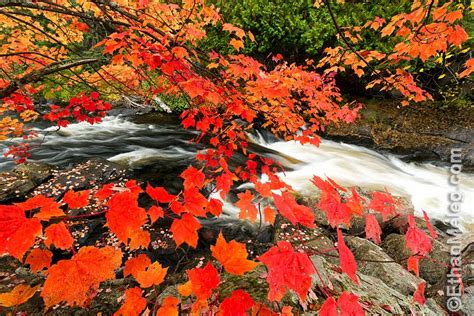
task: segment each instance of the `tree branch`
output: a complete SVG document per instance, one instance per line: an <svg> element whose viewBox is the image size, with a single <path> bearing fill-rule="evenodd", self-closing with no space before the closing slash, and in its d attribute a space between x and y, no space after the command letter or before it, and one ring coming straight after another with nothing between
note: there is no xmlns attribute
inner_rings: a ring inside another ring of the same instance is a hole
<svg viewBox="0 0 474 316"><path fill-rule="evenodd" d="M87 58L78 60L70 61L62 61L53 63L38 70L30 73L26 75L19 79L13 81L6 87L0 90L0 99L2 99L9 96L24 85L36 82L51 74L79 66L87 64L91 64L96 62L100 60L99 58Z"/></svg>

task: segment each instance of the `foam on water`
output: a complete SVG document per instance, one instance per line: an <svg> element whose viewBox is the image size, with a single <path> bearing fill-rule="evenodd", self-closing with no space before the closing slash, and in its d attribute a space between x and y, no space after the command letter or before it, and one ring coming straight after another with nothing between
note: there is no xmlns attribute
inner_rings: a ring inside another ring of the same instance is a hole
<svg viewBox="0 0 474 316"><path fill-rule="evenodd" d="M357 186L372 190L382 190L386 189L394 195L408 197L411 201L417 214L422 214L423 209L432 217L445 221L449 212L449 193L457 189L449 183L450 174L448 168L438 167L430 164L407 163L394 156L385 156L363 147L324 140L319 148L309 145L302 145L294 141L286 142L280 141L272 143L266 143L261 137L255 140L261 145L302 162L292 166L293 170L280 175L285 181L301 194L311 194L316 188L308 181L315 175L322 177L329 177L343 186ZM470 174L461 174L459 184L457 188L464 198L459 214L464 224L468 225L474 223L474 215L471 208L474 204L474 176ZM288 164L283 158L282 162Z"/></svg>

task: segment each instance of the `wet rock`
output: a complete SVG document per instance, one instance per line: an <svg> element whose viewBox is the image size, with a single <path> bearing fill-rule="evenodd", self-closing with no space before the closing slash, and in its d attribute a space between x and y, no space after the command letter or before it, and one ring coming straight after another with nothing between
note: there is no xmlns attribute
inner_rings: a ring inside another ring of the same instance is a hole
<svg viewBox="0 0 474 316"><path fill-rule="evenodd" d="M24 196L29 192L35 187L35 183L30 179L26 176L21 175L11 172L0 173L0 203L6 203Z"/></svg>
<svg viewBox="0 0 474 316"><path fill-rule="evenodd" d="M353 293L359 296L359 301L363 303L368 314L373 315L404 315L411 314L412 311L417 314L422 315L431 315L435 316L447 314L435 301L428 299L424 306L413 303L413 298L411 294L405 295L392 288L376 277L363 274L358 272L360 284L356 286L344 273L339 273L337 269L320 256L312 256L311 259L320 273L321 279L316 275L313 279L315 285L321 287L323 283L335 292L339 292L343 290Z"/></svg>
<svg viewBox="0 0 474 316"><path fill-rule="evenodd" d="M35 162L27 162L19 165L14 168L13 172L20 175L28 177L35 185L39 185L52 176L53 172L56 168L48 164Z"/></svg>
<svg viewBox="0 0 474 316"><path fill-rule="evenodd" d="M421 260L419 269L420 271L420 277L427 281L430 284L434 285L444 276L445 276L448 270L449 260L449 255L446 249L446 246L440 242L435 240L433 243L433 249L428 258ZM411 254L410 250L406 247L405 235L391 234L385 238L382 243L382 247L387 254L395 260L406 266L406 260Z"/></svg>
<svg viewBox="0 0 474 316"><path fill-rule="evenodd" d="M52 197L60 197L67 191L71 189L80 190L91 188L105 183L117 181L124 178L127 174L127 170L119 165L101 158L93 158L77 164L68 169L55 170L52 175L51 179L37 187L31 195L41 194Z"/></svg>
<svg viewBox="0 0 474 316"><path fill-rule="evenodd" d="M403 267L397 263L378 246L370 241L357 237L349 236L344 239L351 250L352 250L355 257L358 262L358 271L366 275L379 278L381 280L389 287L405 295L410 295L416 290L417 286L422 280L409 272Z"/></svg>
<svg viewBox="0 0 474 316"><path fill-rule="evenodd" d="M474 136L474 108L448 107L443 107L439 104L425 104L403 107L391 104L386 100L365 100L363 109L361 113L361 117L356 124L339 125L329 127L324 137L335 140L371 147L375 149L402 155L404 160L415 161L449 162L452 148L460 148L463 153L463 167L467 170L472 170L474 166L474 147L472 143Z"/></svg>

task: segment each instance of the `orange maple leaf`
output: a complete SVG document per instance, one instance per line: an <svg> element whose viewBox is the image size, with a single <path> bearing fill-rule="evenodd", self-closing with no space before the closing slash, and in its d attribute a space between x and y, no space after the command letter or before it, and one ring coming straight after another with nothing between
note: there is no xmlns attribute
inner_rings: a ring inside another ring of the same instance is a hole
<svg viewBox="0 0 474 316"><path fill-rule="evenodd" d="M79 249L78 253L68 260L62 260L49 268L48 275L41 293L47 309L62 302L66 302L70 306L86 307L97 293L98 288L101 282L115 278L115 270L121 266L122 258L122 252L118 249L109 246L101 248L97 248L92 246L87 246Z"/></svg>
<svg viewBox="0 0 474 316"><path fill-rule="evenodd" d="M50 248L52 243L57 248L65 250L69 249L73 246L74 240L64 222L61 222L57 224L52 224L45 229L45 234L47 238L45 241L46 246Z"/></svg>
<svg viewBox="0 0 474 316"><path fill-rule="evenodd" d="M240 51L241 48L244 48L244 44L242 40L235 39L231 39L229 43L232 47L234 47L235 50Z"/></svg>
<svg viewBox="0 0 474 316"><path fill-rule="evenodd" d="M184 179L184 187L187 188L197 187L199 189L203 187L205 180L205 175L199 170L191 166L185 170L181 173L180 177Z"/></svg>
<svg viewBox="0 0 474 316"><path fill-rule="evenodd" d="M19 260L22 261L23 256L28 249L34 245L36 237L42 235L42 227L40 222L37 218L27 219L23 210L17 206L10 206L0 205L0 254L8 253Z"/></svg>
<svg viewBox="0 0 474 316"><path fill-rule="evenodd" d="M42 220L49 220L51 217L64 216L64 212L60 208L60 204L54 201L54 199L46 197L42 195L37 195L23 202L14 204L19 207L24 211L29 211L39 209L39 212L33 216Z"/></svg>
<svg viewBox="0 0 474 316"><path fill-rule="evenodd" d="M244 193L240 193L237 195L239 199L239 200L235 205L242 211L239 213L239 217L243 219L248 219L251 221L255 221L257 218L258 210L256 207L252 202L254 195L248 190L247 189Z"/></svg>
<svg viewBox="0 0 474 316"><path fill-rule="evenodd" d="M146 299L142 297L142 290L138 287L133 287L135 288L130 288L125 291L125 301L122 305L119 310L114 313L114 316L124 316L139 315L145 309L147 304Z"/></svg>
<svg viewBox="0 0 474 316"><path fill-rule="evenodd" d="M179 300L175 297L171 296L167 296L169 297L164 298L162 302L161 306L158 310L156 316L178 316L178 309L177 307L179 303Z"/></svg>
<svg viewBox="0 0 474 316"><path fill-rule="evenodd" d="M162 283L167 273L168 268L163 268L160 263L156 261L150 265L144 270L136 272L136 279L140 284L141 288L146 288L158 285Z"/></svg>
<svg viewBox="0 0 474 316"><path fill-rule="evenodd" d="M147 213L150 218L152 224L153 223L158 219L164 217L164 209L158 206L154 205L148 209Z"/></svg>
<svg viewBox="0 0 474 316"><path fill-rule="evenodd" d="M147 222L147 214L145 210L138 206L137 197L137 193L129 191L125 191L113 195L107 203L109 209L106 214L107 224L112 232L116 234L118 239L129 246L132 250L141 247L145 248L148 246L150 239L149 233L142 230L142 226Z"/></svg>
<svg viewBox="0 0 474 316"><path fill-rule="evenodd" d="M233 240L227 243L222 234L222 232L220 232L215 246L211 246L212 255L214 256L225 269L228 272L237 275L242 275L247 272L252 270L259 264L247 259L248 255L247 250L245 244L240 243Z"/></svg>
<svg viewBox="0 0 474 316"><path fill-rule="evenodd" d="M66 203L68 204L69 208L73 209L80 208L87 206L89 203L88 199L89 199L90 190L77 191L77 192L71 190L67 191L62 200Z"/></svg>
<svg viewBox="0 0 474 316"><path fill-rule="evenodd" d="M170 230L173 234L173 239L176 243L177 247L178 246L185 242L192 247L196 249L198 238L198 231L201 227L201 224L197 221L195 217L190 214L185 214L179 219L175 219L172 224Z"/></svg>
<svg viewBox="0 0 474 316"><path fill-rule="evenodd" d="M14 287L12 291L5 293L0 293L0 306L5 307L11 307L19 305L29 300L33 296L40 286L40 285L33 287L27 285L21 284Z"/></svg>
<svg viewBox="0 0 474 316"><path fill-rule="evenodd" d="M38 272L44 269L45 268L49 268L51 264L52 258L52 253L48 250L46 249L34 248L28 255L25 261L25 264L29 264L32 272Z"/></svg>
<svg viewBox="0 0 474 316"><path fill-rule="evenodd" d="M125 264L124 271L124 277L125 277L131 274L134 278L136 278L138 274L138 272L143 271L151 264L151 260L149 258L146 254L141 254L136 257L131 258L127 260Z"/></svg>

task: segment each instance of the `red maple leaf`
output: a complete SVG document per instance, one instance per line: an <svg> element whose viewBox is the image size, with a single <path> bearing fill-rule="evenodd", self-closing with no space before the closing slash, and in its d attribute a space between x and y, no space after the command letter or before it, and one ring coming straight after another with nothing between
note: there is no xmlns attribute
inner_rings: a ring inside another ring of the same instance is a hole
<svg viewBox="0 0 474 316"><path fill-rule="evenodd" d="M70 191L67 191L62 200L66 203L68 204L69 208L73 209L80 208L87 206L89 203L88 198L89 200L89 196L90 190L86 190L74 192L73 190L68 190Z"/></svg>
<svg viewBox="0 0 474 316"><path fill-rule="evenodd" d="M26 251L34 245L36 237L42 235L42 227L39 219L34 218L32 219L27 219L24 212L20 207L11 205L12 206L0 205L0 254L8 253L14 257L21 261Z"/></svg>
<svg viewBox="0 0 474 316"><path fill-rule="evenodd" d="M150 239L149 233L142 230L142 226L147 222L147 214L145 210L138 206L137 198L137 194L131 191L123 191L112 196L107 203L109 209L106 214L107 223L111 231L116 234L118 239L124 243L130 246L131 249L136 249L140 247L146 248L148 246Z"/></svg>
<svg viewBox="0 0 474 316"><path fill-rule="evenodd" d="M177 197L175 196L170 194L162 187L158 187L154 188L150 185L148 184L146 189L146 193L153 199L161 203L168 203L172 201Z"/></svg>
<svg viewBox="0 0 474 316"><path fill-rule="evenodd" d="M145 298L142 297L142 290L138 287L134 287L126 290L125 293L125 300L124 302L118 311L114 313L114 316L123 316L136 315L140 315L142 311L146 308L147 303Z"/></svg>
<svg viewBox="0 0 474 316"><path fill-rule="evenodd" d="M38 209L40 211L33 216L42 220L48 220L52 217L65 216L64 212L60 208L60 204L55 201L54 199L46 197L42 195L37 195L25 201L20 203L15 204L24 211L32 211Z"/></svg>
<svg viewBox="0 0 474 316"><path fill-rule="evenodd" d="M341 231L338 227L337 231L338 239L337 247L339 252L341 270L346 273L350 277L354 283L358 284L358 279L356 275L357 265L354 256L349 248L346 245Z"/></svg>
<svg viewBox="0 0 474 316"><path fill-rule="evenodd" d="M423 209L423 216L427 227L429 231L432 238L435 239L439 236L438 235L434 230L430 220L426 212Z"/></svg>
<svg viewBox="0 0 474 316"><path fill-rule="evenodd" d="M338 305L341 312L341 315L364 316L366 314L365 313L358 301L358 296L354 294L345 292L344 291L338 299Z"/></svg>
<svg viewBox="0 0 474 316"><path fill-rule="evenodd" d="M247 189L244 193L240 193L237 195L239 199L239 201L235 204L238 208L239 206L240 212L239 217L243 219L248 219L251 221L255 221L257 217L258 211L256 207L252 202L254 195L248 190Z"/></svg>
<svg viewBox="0 0 474 316"><path fill-rule="evenodd" d="M395 208L395 202L392 196L392 195L387 192L373 192L372 195L372 199L368 207L382 214L382 217L385 222L388 218L388 216L396 213Z"/></svg>
<svg viewBox="0 0 474 316"><path fill-rule="evenodd" d="M184 187L187 188L192 188L196 187L196 188L200 189L203 187L205 179L205 175L199 170L191 166L185 170L181 173L180 177L184 179Z"/></svg>
<svg viewBox="0 0 474 316"><path fill-rule="evenodd" d="M184 194L184 208L190 213L196 216L204 217L206 214L206 208L208 204L208 200L202 195L197 187L189 187L184 189L183 196Z"/></svg>
<svg viewBox="0 0 474 316"><path fill-rule="evenodd" d="M314 216L313 211L309 208L303 205L298 204L291 193L287 191L281 193L281 195L273 194L274 202L276 207L282 216L289 220L293 225L301 224L307 227L311 228L315 227L314 220Z"/></svg>
<svg viewBox="0 0 474 316"><path fill-rule="evenodd" d="M67 227L63 221L57 224L53 224L49 226L45 229L45 234L47 238L45 241L46 247L51 247L51 244L54 244L55 247L60 249L67 250L73 246L74 240L71 235Z"/></svg>
<svg viewBox="0 0 474 316"><path fill-rule="evenodd" d="M409 226L405 236L407 246L412 252L414 254L423 256L429 253L432 249L432 245L431 241L427 235L420 229L416 226L415 219L413 215L409 215Z"/></svg>
<svg viewBox="0 0 474 316"><path fill-rule="evenodd" d="M252 308L255 303L251 296L246 292L240 289L236 289L238 290L233 291L230 297L224 299L219 307L219 311L218 315L227 316L247 315L247 311Z"/></svg>
<svg viewBox="0 0 474 316"><path fill-rule="evenodd" d="M315 268L307 254L294 251L291 244L285 241L279 241L276 245L262 255L258 257L258 260L264 263L268 269L267 281L270 287L268 295L269 300L281 301L287 290L292 290L296 292L300 298L304 301L312 284L312 280L311 275L316 272Z"/></svg>
<svg viewBox="0 0 474 316"><path fill-rule="evenodd" d="M198 231L201 227L201 225L192 214L185 214L179 219L175 219L172 224L170 230L173 234L173 239L176 243L177 247L183 243L186 243L192 247L196 249L198 238Z"/></svg>
<svg viewBox="0 0 474 316"><path fill-rule="evenodd" d="M422 283L419 283L417 288L415 292L413 297L414 301L420 303L418 304L424 305L426 301L424 294L425 290L426 284L425 282L420 282Z"/></svg>
<svg viewBox="0 0 474 316"><path fill-rule="evenodd" d="M381 237L382 231L375 215L373 214L367 214L365 217L365 229L366 237L367 239L371 239L374 243L379 244L381 243Z"/></svg>
<svg viewBox="0 0 474 316"><path fill-rule="evenodd" d="M192 291L196 296L200 300L205 300L209 298L212 294L213 290L219 285L220 281L219 275L217 271L211 263L212 262L208 262L204 268L196 268L188 270L186 272L189 278L190 283Z"/></svg>

